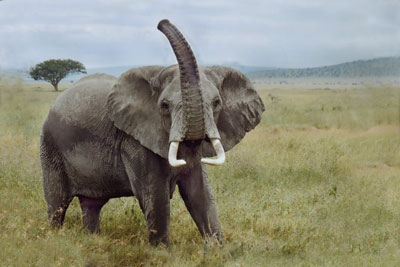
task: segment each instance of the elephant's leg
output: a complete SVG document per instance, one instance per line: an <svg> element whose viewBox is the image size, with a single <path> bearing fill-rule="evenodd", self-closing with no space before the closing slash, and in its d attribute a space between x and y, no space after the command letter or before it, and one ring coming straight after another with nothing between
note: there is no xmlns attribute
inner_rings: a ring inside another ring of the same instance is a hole
<svg viewBox="0 0 400 267"><path fill-rule="evenodd" d="M170 203L170 191L169 187L168 174L165 173L165 164L157 155L150 153L144 156L137 153L124 153L122 158L134 193L138 200L145 217L149 234L149 240L152 245L156 245L163 243L169 246Z"/></svg>
<svg viewBox="0 0 400 267"><path fill-rule="evenodd" d="M45 194L48 207L48 219L52 227L59 228L62 226L65 218L65 215L71 201L74 198L68 195L60 194L59 195Z"/></svg>
<svg viewBox="0 0 400 267"><path fill-rule="evenodd" d="M179 190L187 208L196 224L201 234L205 239L214 238L220 242L223 238L217 212L217 208L212 194L207 175L205 171L205 167L201 165L194 169L190 176L180 178L178 182Z"/></svg>
<svg viewBox="0 0 400 267"><path fill-rule="evenodd" d="M49 148L46 144L42 144L40 150L43 178L43 186L45 199L48 207L47 211L48 213L48 219L52 227L61 227L64 221L65 215L68 207L73 198L73 197L70 193L68 185L68 178L64 170L62 159L58 152L53 148Z"/></svg>
<svg viewBox="0 0 400 267"><path fill-rule="evenodd" d="M167 189L159 186L152 187L152 189L148 188L141 192L143 193L137 195L140 205L145 217L149 234L149 240L152 245L157 245L163 243L169 246L169 234L170 212L170 205L169 190L164 190Z"/></svg>
<svg viewBox="0 0 400 267"><path fill-rule="evenodd" d="M94 199L82 196L79 196L79 199L82 212L82 219L84 228L88 230L92 233L99 233L100 229L100 212L102 207L107 203L108 199Z"/></svg>

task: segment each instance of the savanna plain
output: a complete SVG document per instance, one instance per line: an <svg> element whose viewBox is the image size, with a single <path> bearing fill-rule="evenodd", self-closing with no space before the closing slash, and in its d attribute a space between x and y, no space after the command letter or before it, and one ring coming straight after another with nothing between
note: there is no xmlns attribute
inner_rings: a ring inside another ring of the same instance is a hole
<svg viewBox="0 0 400 267"><path fill-rule="evenodd" d="M227 154L227 162L220 167L208 167L208 172L216 201L225 238L223 245L203 242L178 193L173 194L171 212L170 247L153 247L148 244L146 225L137 201L133 198L112 199L103 209L100 235L92 235L82 231L80 206L76 198L68 210L63 228L58 230L49 228L42 188L39 155L39 137L41 125L52 103L59 93L53 92L51 86L44 83L29 83L16 80L1 79L0 87L0 266L239 266L400 266L400 135L399 116L400 87L386 85L363 86L356 88L277 88L257 83L256 86L266 106L260 125L245 137L243 141ZM63 90L70 85L66 83L59 87Z"/></svg>

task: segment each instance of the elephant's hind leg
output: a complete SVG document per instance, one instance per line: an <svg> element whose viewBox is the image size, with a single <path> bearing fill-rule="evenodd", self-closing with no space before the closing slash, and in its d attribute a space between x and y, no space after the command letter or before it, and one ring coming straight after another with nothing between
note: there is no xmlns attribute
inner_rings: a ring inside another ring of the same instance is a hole
<svg viewBox="0 0 400 267"><path fill-rule="evenodd" d="M69 191L68 182L68 178L65 173L62 158L58 151L51 146L49 146L43 139L40 148L40 153L43 175L43 185L44 193L48 208L48 219L52 227L61 227L64 221L65 215L68 207L73 198Z"/></svg>
<svg viewBox="0 0 400 267"><path fill-rule="evenodd" d="M81 204L82 215L82 219L84 228L88 230L92 233L98 233L100 230L100 212L102 207L107 203L108 199L94 199L82 196L79 196L80 206Z"/></svg>

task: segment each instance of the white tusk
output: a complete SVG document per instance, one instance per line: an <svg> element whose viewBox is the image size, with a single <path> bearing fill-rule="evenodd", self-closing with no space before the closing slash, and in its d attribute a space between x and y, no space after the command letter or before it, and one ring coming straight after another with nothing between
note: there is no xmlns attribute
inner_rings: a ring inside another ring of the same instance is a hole
<svg viewBox="0 0 400 267"><path fill-rule="evenodd" d="M217 155L217 158L213 159L214 158L202 158L201 161L202 163L211 165L218 166L223 164L225 160L225 153L222 145L219 139L211 139L211 142Z"/></svg>
<svg viewBox="0 0 400 267"><path fill-rule="evenodd" d="M169 164L173 167L178 167L182 166L186 164L186 161L181 159L179 161L177 158L177 154L179 146L179 142L174 141L170 143L168 158Z"/></svg>

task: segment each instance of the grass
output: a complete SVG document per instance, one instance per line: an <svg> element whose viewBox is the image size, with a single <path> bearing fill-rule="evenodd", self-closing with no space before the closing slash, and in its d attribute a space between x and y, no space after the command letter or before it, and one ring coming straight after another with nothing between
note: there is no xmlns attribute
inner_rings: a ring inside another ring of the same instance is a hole
<svg viewBox="0 0 400 267"><path fill-rule="evenodd" d="M79 203L75 199L68 211L64 227L60 230L52 230L46 220L46 207L41 186L41 171L38 153L40 126L58 93L52 92L51 85L1 80L0 86L0 257L2 266L227 266L398 266L400 262L400 143L399 113L400 87L372 87L347 90L260 89L266 108L261 124L227 155L227 163L220 167L207 167L218 207L225 238L224 246L204 244L178 193L173 197L170 229L171 247L152 247L148 244L145 221L135 198L112 199L102 210L101 235L91 235L82 231Z"/></svg>

